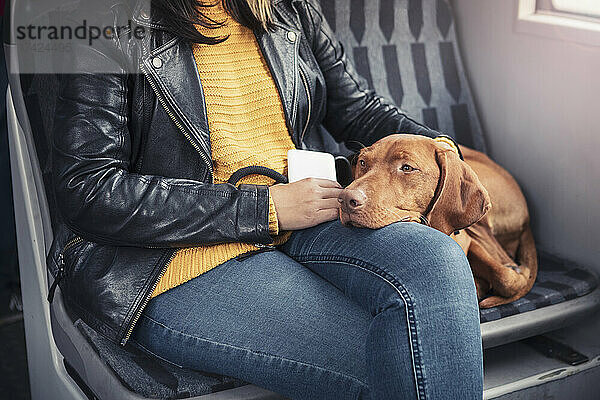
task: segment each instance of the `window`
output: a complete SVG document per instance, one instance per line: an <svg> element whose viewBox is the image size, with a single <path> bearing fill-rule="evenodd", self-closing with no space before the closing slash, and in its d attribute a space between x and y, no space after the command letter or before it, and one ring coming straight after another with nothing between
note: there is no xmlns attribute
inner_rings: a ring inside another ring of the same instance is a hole
<svg viewBox="0 0 600 400"><path fill-rule="evenodd" d="M564 16L579 18L587 18L596 19L600 18L600 0L537 0L536 8L538 13L560 14Z"/></svg>
<svg viewBox="0 0 600 400"><path fill-rule="evenodd" d="M545 37L557 40L575 42L596 47L600 46L600 0L514 0L517 6L517 20L514 28L518 33L522 33Z"/></svg>

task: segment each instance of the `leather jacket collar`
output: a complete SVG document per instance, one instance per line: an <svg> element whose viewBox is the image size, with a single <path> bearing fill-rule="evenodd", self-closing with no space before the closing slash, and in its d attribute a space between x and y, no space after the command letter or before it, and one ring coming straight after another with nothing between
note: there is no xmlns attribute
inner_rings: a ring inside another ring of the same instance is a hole
<svg viewBox="0 0 600 400"><path fill-rule="evenodd" d="M202 86L197 73L191 45L174 37L164 45L143 54L141 60L141 68L151 84L161 103L191 142L201 153L212 174L210 139ZM300 31L277 24L276 30L269 34L257 34L257 40L271 70L281 72L273 75L283 105L288 129L294 142L298 146L298 135L290 121L296 121L298 81L298 41L289 39L299 37ZM190 77L183 85L181 81L172 78L183 76Z"/></svg>
<svg viewBox="0 0 600 400"><path fill-rule="evenodd" d="M191 44L174 36L161 46L152 48L152 40L147 40L142 48L140 66L169 115L180 128L182 132L200 153L209 170L212 182L212 172L210 140L203 90L197 72ZM276 21L272 32L259 32L255 34L263 55L271 71L283 105L288 130L296 147L300 147L299 133L295 126L298 97L298 54L301 31L293 26L288 26ZM150 20L148 8L149 1L138 0L133 15L133 20L140 25L155 29L166 29L160 20ZM184 84L172 77L190 77ZM281 0L274 2L278 4Z"/></svg>

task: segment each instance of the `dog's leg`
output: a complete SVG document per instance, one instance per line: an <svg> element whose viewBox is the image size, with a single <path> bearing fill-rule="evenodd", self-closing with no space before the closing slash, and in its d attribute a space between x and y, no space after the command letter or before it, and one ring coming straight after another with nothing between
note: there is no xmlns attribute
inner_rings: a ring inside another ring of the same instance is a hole
<svg viewBox="0 0 600 400"><path fill-rule="evenodd" d="M467 232L472 239L468 257L475 275L488 282L494 294L480 302L480 307L487 308L511 302L522 296L529 290L530 268L518 266L511 258L494 236L487 221L482 221L471 227L467 228ZM523 245L524 250L529 248Z"/></svg>
<svg viewBox="0 0 600 400"><path fill-rule="evenodd" d="M519 269L522 276L526 279L520 283L516 292L512 296L506 297L495 295L489 297L480 302L480 307L487 308L509 303L522 297L530 291L536 279L538 266L537 257L537 253L531 229L528 225L521 235L519 246L517 253L517 259L519 263Z"/></svg>
<svg viewBox="0 0 600 400"><path fill-rule="evenodd" d="M534 238L529 224L528 223L520 237L519 245L516 258L518 261L522 274L527 277L527 281L525 285L522 286L520 292L518 293L518 297L522 297L530 291L536 280L538 268L538 258Z"/></svg>
<svg viewBox="0 0 600 400"><path fill-rule="evenodd" d="M489 251L477 240L473 240L469 250L468 258L475 276L480 280L487 282L488 289L493 289L496 293L506 297L511 296L514 292L513 288L522 278L518 271L517 272L511 263L504 264L491 255Z"/></svg>
<svg viewBox="0 0 600 400"><path fill-rule="evenodd" d="M478 300L481 300L491 289L491 285L490 287L489 282L482 278L477 276L474 276L474 278L476 289Z"/></svg>
<svg viewBox="0 0 600 400"><path fill-rule="evenodd" d="M478 274L477 262L470 257L470 248L472 239L466 231L463 230L456 232L451 236L461 247L467 256L469 260L471 267L474 279L478 299L480 300L492 289L488 281L480 276Z"/></svg>
<svg viewBox="0 0 600 400"><path fill-rule="evenodd" d="M481 298L491 290L494 290L494 295L481 300L479 304L481 308L490 308L501 304L505 304L515 300L515 288L521 285L526 279L513 269L499 262L493 257L489 253L481 244L474 240L471 245L468 257L473 271L477 276L475 281L477 289L478 298ZM482 281L486 285L481 285Z"/></svg>
<svg viewBox="0 0 600 400"><path fill-rule="evenodd" d="M527 269L529 277L527 291L529 291L533 285L537 276L538 264L538 260L536 248L532 232L530 226L527 225L520 238L519 247L517 253L517 259L522 268Z"/></svg>

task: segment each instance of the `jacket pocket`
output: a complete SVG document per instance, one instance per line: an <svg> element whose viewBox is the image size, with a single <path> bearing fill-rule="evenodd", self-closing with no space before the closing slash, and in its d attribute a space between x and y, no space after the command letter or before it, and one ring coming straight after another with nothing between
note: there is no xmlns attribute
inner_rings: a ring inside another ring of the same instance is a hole
<svg viewBox="0 0 600 400"><path fill-rule="evenodd" d="M58 268L57 273L54 278L53 282L49 289L47 300L52 303L57 285L61 282L66 275L65 261L65 257L73 253L85 240L77 235L76 237L68 241L63 247L58 256L57 264Z"/></svg>

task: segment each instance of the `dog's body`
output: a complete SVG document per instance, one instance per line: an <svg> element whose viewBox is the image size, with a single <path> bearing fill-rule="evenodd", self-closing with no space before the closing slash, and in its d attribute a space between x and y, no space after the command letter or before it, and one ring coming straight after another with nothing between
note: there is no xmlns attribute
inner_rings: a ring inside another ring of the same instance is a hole
<svg viewBox="0 0 600 400"><path fill-rule="evenodd" d="M453 237L467 254L473 273L481 308L487 308L511 302L525 295L532 288L537 272L537 254L529 223L529 215L525 199L517 183L509 173L482 153L460 146L465 160L461 161L453 151L431 139L414 135L391 135L360 152L354 171L355 179L340 196L340 218L343 223L360 227L377 228L399 221L411 221L425 223Z"/></svg>
<svg viewBox="0 0 600 400"><path fill-rule="evenodd" d="M495 294L482 300L480 304L484 309L514 301L526 294L533 286L537 273L537 254L529 222L529 214L526 201L517 182L508 172L484 154L461 145L461 151L467 164L473 169L488 192L492 207L480 221L460 232L455 239L461 246L467 255L474 275L478 294L480 298L491 292ZM461 235L469 239L464 240Z"/></svg>

